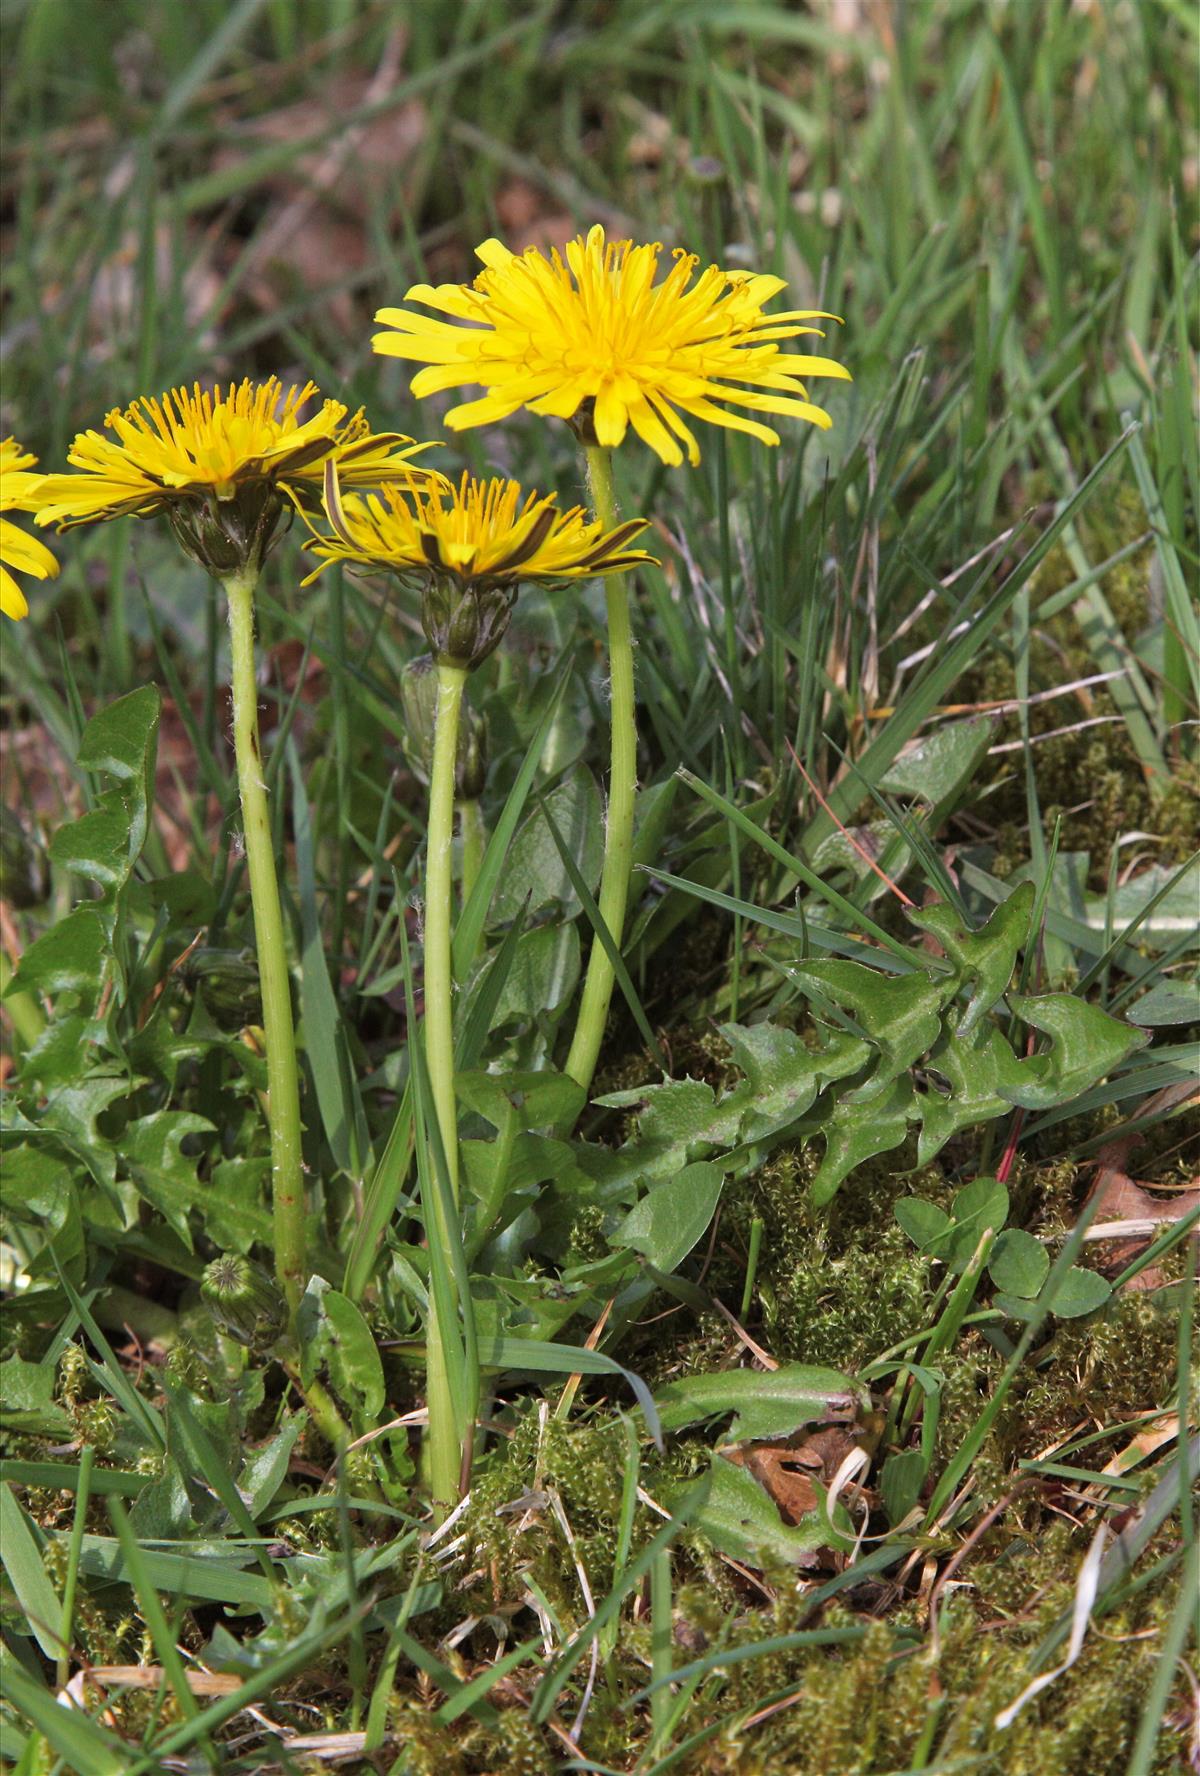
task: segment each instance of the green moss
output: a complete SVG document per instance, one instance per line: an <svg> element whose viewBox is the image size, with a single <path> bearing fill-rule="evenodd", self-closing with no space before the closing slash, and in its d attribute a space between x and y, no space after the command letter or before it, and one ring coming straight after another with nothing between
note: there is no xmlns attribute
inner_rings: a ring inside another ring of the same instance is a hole
<svg viewBox="0 0 1200 1776"><path fill-rule="evenodd" d="M728 1667L719 1697L706 1713L729 1724L678 1766L691 1774L787 1771L795 1776L888 1772L910 1768L923 1746L932 1764L960 1757L993 1776L1111 1776L1124 1770L1153 1667L1155 1642L1129 1638L1161 1627L1174 1601L1170 1586L1105 1619L1102 1636L1093 1631L1078 1662L1001 1732L994 1717L1017 1698L1030 1679L1029 1657L1043 1635L1071 1604L1071 1584L1065 1576L1063 1538L1007 1562L1019 1622L997 1618L991 1599L970 1589L942 1602L939 1657L932 1659L923 1610L909 1603L873 1625L855 1646L793 1649ZM768 1616L756 1626L737 1624L740 1645L786 1629L785 1622ZM781 1690L788 1701L752 1729L745 1722L762 1710L765 1699ZM1166 1773L1178 1749L1167 1734L1153 1769ZM852 1612L827 1610L824 1627L857 1625ZM921 1635L916 1648L897 1637L904 1627Z"/></svg>
<svg viewBox="0 0 1200 1776"><path fill-rule="evenodd" d="M1081 1416L1094 1415L1102 1422L1118 1423L1154 1410L1172 1400L1177 1385L1178 1319L1176 1306L1160 1292L1121 1291L1103 1313L1081 1322L1058 1322L1050 1361L1038 1370L1022 1401L1025 1424L1022 1453L1029 1454L1039 1438Z"/></svg>
<svg viewBox="0 0 1200 1776"><path fill-rule="evenodd" d="M876 1239L835 1254L816 1239L790 1270L773 1265L775 1275L759 1288L764 1307L764 1325L774 1352L783 1357L853 1370L927 1323L929 1262L915 1255L911 1244L894 1224L881 1229Z"/></svg>
<svg viewBox="0 0 1200 1776"><path fill-rule="evenodd" d="M1195 851L1200 825L1200 766L1185 760L1176 760L1171 780L1158 802L1152 829L1161 842L1158 858L1164 865L1179 866Z"/></svg>

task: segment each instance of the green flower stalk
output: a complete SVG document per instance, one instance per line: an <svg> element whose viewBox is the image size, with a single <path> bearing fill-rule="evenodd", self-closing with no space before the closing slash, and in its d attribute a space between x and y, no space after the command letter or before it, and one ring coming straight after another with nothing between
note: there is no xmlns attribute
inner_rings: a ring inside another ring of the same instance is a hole
<svg viewBox="0 0 1200 1776"><path fill-rule="evenodd" d="M420 586L423 625L436 672L424 894L424 1035L426 1062L451 1205L457 1217L459 1166L454 1050L452 943L454 907L453 848L461 718L467 679L502 642L522 579L560 580L621 571L650 558L626 546L645 526L641 519L616 527L587 519L580 508L559 512L552 496L527 495L512 481L475 482L465 475L457 488L344 496L335 464L325 477L325 509L333 535L317 536L312 546L324 565L337 561L390 571ZM459 1422L450 1388L446 1349L450 1328L441 1325L432 1297L427 1333L428 1475L435 1518L442 1518L457 1501L474 1426ZM437 1208L426 1218L429 1243L462 1237ZM464 831L464 857L479 838Z"/></svg>
<svg viewBox="0 0 1200 1776"><path fill-rule="evenodd" d="M594 507L601 523L615 524L610 454L632 430L666 465L698 464L701 452L688 420L734 429L776 446L780 435L755 415L785 415L828 429L832 418L808 398L809 377L849 379L849 371L832 359L784 350L782 342L821 333L822 311L767 311L765 305L786 287L773 275L701 265L696 256L676 248L664 270L662 244L610 241L599 224L548 257L534 246L517 255L493 238L476 248L483 267L471 285L413 285L404 298L421 308L387 307L375 316L385 329L372 337L376 352L422 364L411 384L416 396L481 386L484 394L449 409L444 422L453 431L501 421L521 409L570 422L586 449ZM633 660L627 594L610 578L606 586L612 693L611 775L600 910L616 945L622 940L631 866L636 760ZM594 942L566 1071L589 1089L597 1061L616 971L603 944Z"/></svg>
<svg viewBox="0 0 1200 1776"><path fill-rule="evenodd" d="M164 514L184 552L221 583L227 596L232 666L233 737L261 991L267 1070L275 1266L291 1321L307 1281L302 1127L288 957L258 727L253 598L264 561L288 504L315 506L325 463L337 462L348 484L372 485L431 478L411 461L423 447L397 434L371 434L360 412L348 420L345 406L328 400L306 421L299 412L317 391L311 384L285 392L274 378L263 384L230 385L228 392L178 389L157 400L145 398L106 417L112 439L90 430L77 436L68 458L76 472L41 478L37 522L67 528L123 516Z"/></svg>
<svg viewBox="0 0 1200 1776"><path fill-rule="evenodd" d="M485 724L464 695L461 706L455 766L455 787L461 839L461 900L465 907L477 879L488 837L480 803L487 779L487 741ZM428 786L432 766L435 721L438 699L438 671L431 655L425 654L407 663L401 672L401 699L404 721L402 743L408 762L419 779Z"/></svg>
<svg viewBox="0 0 1200 1776"><path fill-rule="evenodd" d="M257 952L268 1085L273 1225L276 1269L291 1314L296 1311L307 1280L301 1113L289 966L259 734L254 643L254 593L258 575L250 569L221 580L228 599L234 748Z"/></svg>
<svg viewBox="0 0 1200 1776"><path fill-rule="evenodd" d="M618 947L623 934L631 874L637 773L637 738L633 644L628 589L623 577L612 573L605 578L610 674L610 773L603 867L598 905L603 922ZM615 979L614 965L606 948L597 938L592 944L584 987L565 1071L586 1090L591 1086L603 1038ZM594 508L600 521L611 527L617 523L610 452L593 443L586 445L589 480Z"/></svg>

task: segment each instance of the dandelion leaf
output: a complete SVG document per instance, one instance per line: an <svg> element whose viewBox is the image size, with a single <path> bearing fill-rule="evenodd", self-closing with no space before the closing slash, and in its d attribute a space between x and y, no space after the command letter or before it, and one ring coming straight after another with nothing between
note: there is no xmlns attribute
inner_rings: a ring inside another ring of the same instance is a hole
<svg viewBox="0 0 1200 1776"><path fill-rule="evenodd" d="M746 1027L729 1024L720 1028L744 1077L735 1087L719 1095L707 1083L689 1078L607 1095L596 1102L613 1107L642 1106L636 1137L618 1152L621 1174L627 1179L648 1182L675 1175L689 1162L726 1155L728 1171L734 1167L733 1148L765 1140L792 1126L812 1107L823 1085L857 1071L870 1056L869 1045L853 1037L835 1034L820 1049L809 1050L795 1033L769 1024Z"/></svg>
<svg viewBox="0 0 1200 1776"><path fill-rule="evenodd" d="M884 1094L865 1105L850 1097L837 1104L821 1131L825 1140L825 1154L809 1188L813 1206L821 1206L830 1200L846 1176L861 1163L900 1145L905 1138L909 1122L917 1120L920 1102L908 1076L895 1079Z"/></svg>
<svg viewBox="0 0 1200 1776"><path fill-rule="evenodd" d="M940 1013L955 984L922 971L891 977L853 961L822 959L795 966L791 972L801 983L812 982L832 1001L850 1012L878 1052L878 1060L869 1078L853 1094L856 1101L864 1103L880 1098L895 1079L918 1062L936 1044L941 1030Z"/></svg>
<svg viewBox="0 0 1200 1776"><path fill-rule="evenodd" d="M954 1134L992 1120L1011 1108L1012 1099L1004 1094L1004 1088L1016 1089L1021 1077L1021 1066L998 1027L990 1026L965 1036L947 1031L929 1056L928 1067L945 1089L932 1082L921 1098L921 1130L918 1143L918 1164L927 1164Z"/></svg>
<svg viewBox="0 0 1200 1776"><path fill-rule="evenodd" d="M995 910L983 928L975 933L964 931L957 912L945 902L927 908L909 911L910 922L936 938L957 970L961 985L973 984L973 990L957 1029L963 1036L971 1033L1008 988L1019 951L1027 935L1036 892L1031 883L1023 883Z"/></svg>
<svg viewBox="0 0 1200 1776"><path fill-rule="evenodd" d="M1051 1051L1021 1062L1017 1082L997 1087L1009 1101L1028 1109L1045 1109L1068 1102L1087 1091L1150 1039L1149 1034L1114 1018L1097 1007L1071 994L1037 996L1010 995L1009 1005L1028 1024L1052 1038Z"/></svg>

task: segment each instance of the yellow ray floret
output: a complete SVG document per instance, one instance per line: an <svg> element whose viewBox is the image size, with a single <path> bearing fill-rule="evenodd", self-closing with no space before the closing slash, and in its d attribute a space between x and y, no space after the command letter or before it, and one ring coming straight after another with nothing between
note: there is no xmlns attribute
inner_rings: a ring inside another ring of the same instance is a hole
<svg viewBox="0 0 1200 1776"><path fill-rule="evenodd" d="M381 496L342 494L340 464L329 464L326 469L324 505L333 536L315 535L311 548L325 567L336 560L415 576L444 575L466 584L582 578L654 563L654 557L626 546L646 528L647 521L638 517L607 531L580 507L558 510L554 495L525 494L514 480L476 481L465 473L456 489L438 486L405 490L385 485Z"/></svg>
<svg viewBox="0 0 1200 1776"><path fill-rule="evenodd" d="M668 464L699 461L699 445L682 415L743 431L771 445L780 441L773 427L717 403L800 419L827 429L831 417L810 401L803 377L850 378L845 366L829 358L783 352L779 342L822 331L812 321L835 318L819 311L789 310L767 315L762 307L785 287L778 277L710 266L698 273L698 258L678 250L664 278L657 282L662 246L609 241L599 225L548 259L535 247L517 256L492 238L476 250L485 267L471 285L413 285L404 298L451 317L448 321L402 308L383 308L375 318L392 330L373 336L375 351L428 365L411 382L417 396L479 383L486 394L450 410L445 423L455 430L502 419L519 409L565 419L587 416L600 446L619 446L630 426Z"/></svg>
<svg viewBox="0 0 1200 1776"><path fill-rule="evenodd" d="M28 603L10 568L40 579L56 576L59 570L57 559L42 542L7 519L0 517L0 613L18 621L28 614ZM23 449L10 437L0 441L0 511L33 511L39 502L43 476L29 472L38 459Z"/></svg>
<svg viewBox="0 0 1200 1776"><path fill-rule="evenodd" d="M348 419L345 405L327 398L309 419L301 419L301 410L318 391L311 383L286 389L273 377L258 385L248 379L227 389L179 388L158 398L141 397L126 409L114 409L104 420L112 438L91 429L78 435L67 458L77 473L44 476L39 522L69 526L131 514L144 517L179 500L205 496L226 502L249 482L275 482L297 498L316 504L324 462L338 459L347 482L361 485L429 478L431 472L416 466L412 459L427 447L397 433L371 434L361 411Z"/></svg>

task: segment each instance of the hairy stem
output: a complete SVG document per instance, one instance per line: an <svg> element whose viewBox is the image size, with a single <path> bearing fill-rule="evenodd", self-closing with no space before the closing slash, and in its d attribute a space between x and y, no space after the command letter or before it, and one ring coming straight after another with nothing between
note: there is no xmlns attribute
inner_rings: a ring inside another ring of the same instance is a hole
<svg viewBox="0 0 1200 1776"><path fill-rule="evenodd" d="M625 576L615 573L606 576L610 685L611 757L604 860L598 905L601 916L616 945L620 945L625 919L632 859L636 777L636 730L633 653L628 593ZM575 1032L566 1063L566 1072L587 1090L591 1086L603 1037L615 978L613 967L603 944L593 938ZM608 530L617 523L610 452L598 446L587 446L587 463L595 515Z"/></svg>
<svg viewBox="0 0 1200 1776"><path fill-rule="evenodd" d="M439 661L434 748L431 768L424 911L424 1039L430 1086L445 1158L446 1176L453 1202L458 1201L458 1152L453 1035L452 971L453 868L452 857L455 805L455 770L459 721L467 673L465 669ZM436 1516L442 1516L457 1501L462 1463L462 1426L458 1423L449 1383L443 1334L431 1292L427 1344L427 1400L429 1415L427 1469ZM448 1236L439 1216L426 1228L429 1241Z"/></svg>
<svg viewBox="0 0 1200 1776"><path fill-rule="evenodd" d="M234 743L260 982L267 1067L275 1267L293 1321L306 1281L305 1208L298 1073L286 943L258 730L253 603L256 575L233 575L223 582L228 599L231 646Z"/></svg>

